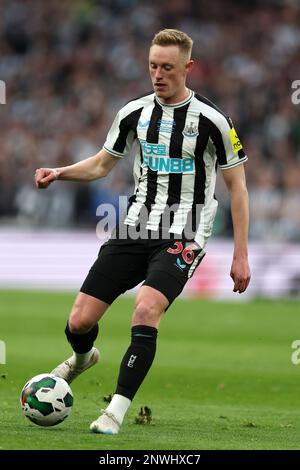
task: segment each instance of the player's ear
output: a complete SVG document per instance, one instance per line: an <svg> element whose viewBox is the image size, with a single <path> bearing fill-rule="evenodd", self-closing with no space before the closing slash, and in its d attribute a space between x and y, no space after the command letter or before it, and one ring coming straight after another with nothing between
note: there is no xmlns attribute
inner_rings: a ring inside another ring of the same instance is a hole
<svg viewBox="0 0 300 470"><path fill-rule="evenodd" d="M190 72L192 69L194 65L194 60L190 59L186 64L185 66L187 73L191 73Z"/></svg>

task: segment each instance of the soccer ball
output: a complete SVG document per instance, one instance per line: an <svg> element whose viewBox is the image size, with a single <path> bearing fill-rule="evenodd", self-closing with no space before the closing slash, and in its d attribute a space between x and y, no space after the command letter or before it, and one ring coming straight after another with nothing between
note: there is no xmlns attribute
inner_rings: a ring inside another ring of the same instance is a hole
<svg viewBox="0 0 300 470"><path fill-rule="evenodd" d="M53 426L59 424L67 418L71 412L73 401L73 394L70 387L65 380L52 374L40 374L29 380L22 389L20 400L22 408L26 417L35 424L42 426Z"/></svg>

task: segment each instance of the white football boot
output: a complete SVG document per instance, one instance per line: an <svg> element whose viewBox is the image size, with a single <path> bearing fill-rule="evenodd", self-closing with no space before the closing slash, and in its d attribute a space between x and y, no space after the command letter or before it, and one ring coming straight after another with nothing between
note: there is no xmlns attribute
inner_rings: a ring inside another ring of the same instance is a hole
<svg viewBox="0 0 300 470"><path fill-rule="evenodd" d="M92 422L90 426L90 430L95 433L110 435L118 434L121 425L120 424L112 413L108 412L105 410L101 410L101 415L93 422Z"/></svg>
<svg viewBox="0 0 300 470"><path fill-rule="evenodd" d="M56 376L62 378L69 384L82 373L86 370L94 365L99 361L100 357L100 353L97 348L93 347L93 351L88 361L80 366L76 366L76 359L74 355L69 358L52 370L51 373Z"/></svg>

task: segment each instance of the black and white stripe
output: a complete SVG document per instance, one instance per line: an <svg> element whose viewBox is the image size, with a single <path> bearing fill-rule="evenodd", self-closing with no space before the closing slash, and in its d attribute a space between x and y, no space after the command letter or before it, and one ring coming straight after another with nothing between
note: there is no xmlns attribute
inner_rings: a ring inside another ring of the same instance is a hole
<svg viewBox="0 0 300 470"><path fill-rule="evenodd" d="M247 158L242 148L235 152L229 133L233 126L231 120L226 116L215 105L205 98L192 92L184 102L173 105L166 105L153 93L131 101L119 111L108 134L104 149L111 154L121 158L128 154L134 141L138 142L134 165L135 193L130 199L125 224L135 226L142 222L148 230L167 232L179 235L187 232L203 248L212 231L212 227L217 208L217 202L214 196L217 165L222 169L228 169L245 162ZM168 215L170 206L174 211Z"/></svg>

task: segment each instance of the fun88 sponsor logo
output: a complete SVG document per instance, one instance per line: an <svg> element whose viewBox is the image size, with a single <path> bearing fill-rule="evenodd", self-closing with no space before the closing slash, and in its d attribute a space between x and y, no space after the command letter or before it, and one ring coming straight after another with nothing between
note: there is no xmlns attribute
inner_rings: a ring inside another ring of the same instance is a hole
<svg viewBox="0 0 300 470"><path fill-rule="evenodd" d="M144 157L147 156L151 155L158 156L166 156L166 145L162 144L159 144L149 143L145 141L140 141Z"/></svg>
<svg viewBox="0 0 300 470"><path fill-rule="evenodd" d="M149 143L146 141L140 141L141 145L143 154L143 167L149 167L151 170L156 171L161 174L174 173L193 173L195 170L195 164L194 159L189 157L181 158L171 158L167 156L166 145L162 144Z"/></svg>
<svg viewBox="0 0 300 470"><path fill-rule="evenodd" d="M150 169L159 173L193 173L195 168L194 160L191 158L177 158L161 157L144 155L144 159L143 166L149 167Z"/></svg>

